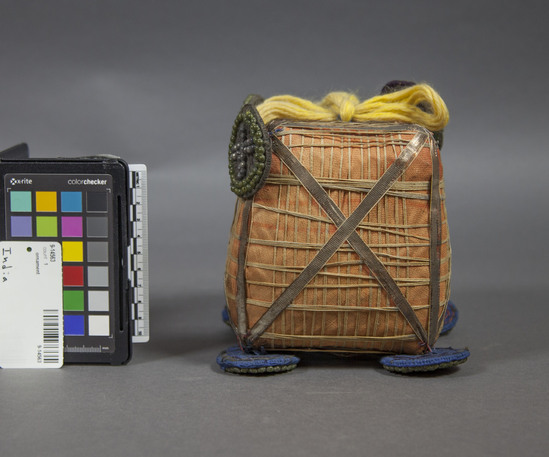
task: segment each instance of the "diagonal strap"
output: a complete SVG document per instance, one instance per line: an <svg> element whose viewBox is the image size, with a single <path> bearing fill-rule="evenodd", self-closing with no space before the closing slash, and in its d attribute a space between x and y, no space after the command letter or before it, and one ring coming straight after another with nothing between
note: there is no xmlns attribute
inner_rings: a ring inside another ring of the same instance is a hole
<svg viewBox="0 0 549 457"><path fill-rule="evenodd" d="M414 332L422 342L427 342L427 334L414 311L396 283L383 264L355 230L349 237L347 241L374 275L392 300L402 313ZM301 163L278 138L272 138L273 152L284 162L337 226L341 225L345 220L345 216L326 191Z"/></svg>
<svg viewBox="0 0 549 457"><path fill-rule="evenodd" d="M295 298L312 279L324 266L333 255L357 228L360 223L409 166L419 153L428 138L427 134L421 132L416 134L393 163L376 183L351 215L338 228L332 237L319 251L310 263L298 276L281 294L255 324L249 332L247 340L251 343L261 336L286 307L290 305ZM330 206L337 207L333 201Z"/></svg>

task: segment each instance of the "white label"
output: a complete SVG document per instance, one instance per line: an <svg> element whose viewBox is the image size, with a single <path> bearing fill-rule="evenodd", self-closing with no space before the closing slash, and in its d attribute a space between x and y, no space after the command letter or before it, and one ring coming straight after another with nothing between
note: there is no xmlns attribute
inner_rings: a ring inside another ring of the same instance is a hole
<svg viewBox="0 0 549 457"><path fill-rule="evenodd" d="M62 264L61 247L58 242L4 241L0 243L0 368L60 368L63 364L63 325Z"/></svg>

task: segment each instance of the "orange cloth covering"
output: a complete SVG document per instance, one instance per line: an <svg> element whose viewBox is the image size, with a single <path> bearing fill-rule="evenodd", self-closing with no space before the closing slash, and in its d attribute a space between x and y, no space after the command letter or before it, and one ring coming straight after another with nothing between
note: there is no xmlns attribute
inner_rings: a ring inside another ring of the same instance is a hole
<svg viewBox="0 0 549 457"><path fill-rule="evenodd" d="M267 349L324 350L347 352L386 352L416 354L424 351L410 325L349 244L345 242L307 286L253 345ZM254 196L249 221L249 235L245 260L246 306L248 328L252 327L273 302L308 264L336 230L336 226L288 168L273 153L269 176L265 184ZM414 310L424 328L428 330L430 282L430 191L432 172L431 148L437 148L431 137L411 165L361 223L356 231L385 266ZM274 133L324 188L347 218L416 133L407 124L394 131L366 130L363 124L337 122L313 123L279 121ZM236 304L239 239L242 226L243 199L238 198L230 235L225 278L226 297L231 321L237 322ZM450 291L450 261L451 253L445 205L444 184L440 165L441 222L440 271L440 308L436 334L440 333Z"/></svg>

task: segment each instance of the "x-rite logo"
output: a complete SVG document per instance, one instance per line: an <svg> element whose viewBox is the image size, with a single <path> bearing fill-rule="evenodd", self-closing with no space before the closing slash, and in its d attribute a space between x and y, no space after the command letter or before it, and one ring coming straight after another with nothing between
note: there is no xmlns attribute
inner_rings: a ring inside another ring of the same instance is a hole
<svg viewBox="0 0 549 457"><path fill-rule="evenodd" d="M32 183L32 179L26 178L19 179L13 178L10 179L10 183L11 185L22 184L31 185Z"/></svg>

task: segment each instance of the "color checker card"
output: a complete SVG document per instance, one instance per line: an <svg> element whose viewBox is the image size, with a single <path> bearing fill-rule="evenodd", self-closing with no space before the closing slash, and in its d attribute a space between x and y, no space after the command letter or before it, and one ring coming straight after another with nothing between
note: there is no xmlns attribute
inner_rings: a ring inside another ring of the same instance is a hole
<svg viewBox="0 0 549 457"><path fill-rule="evenodd" d="M62 288L65 362L124 364L131 356L131 339L129 297L130 292L125 268L129 243L129 206L127 165L120 160L105 161L47 161L17 162L1 163L3 186L4 240L58 241L62 248Z"/></svg>

